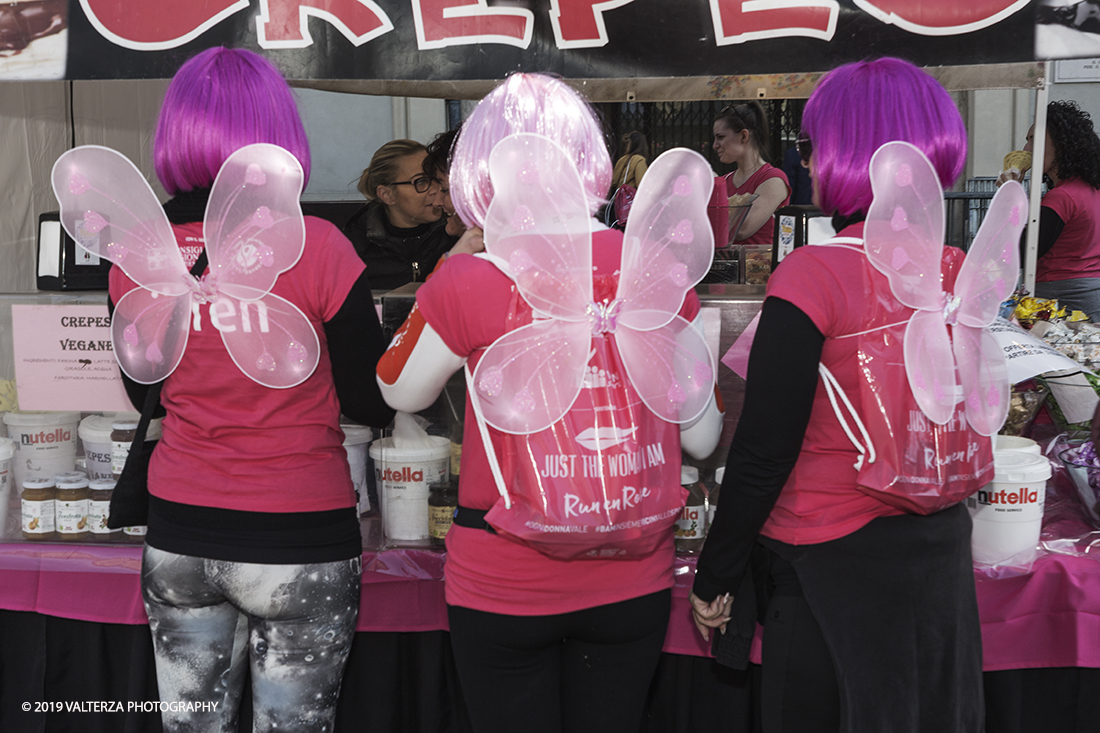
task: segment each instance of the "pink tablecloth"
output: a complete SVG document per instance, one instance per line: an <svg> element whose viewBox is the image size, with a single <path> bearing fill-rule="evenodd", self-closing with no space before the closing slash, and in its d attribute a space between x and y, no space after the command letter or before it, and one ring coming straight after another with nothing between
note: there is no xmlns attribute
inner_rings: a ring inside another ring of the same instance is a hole
<svg viewBox="0 0 1100 733"><path fill-rule="evenodd" d="M141 547L18 543L0 543L0 608L102 623L145 624L147 620L140 596ZM425 550L391 550L382 552L365 552L358 631L427 631L447 628L442 576L444 554Z"/></svg>
<svg viewBox="0 0 1100 733"><path fill-rule="evenodd" d="M1100 561L1086 557L1047 555L1039 559L1030 575L999 580L977 579L986 671L1038 667L1100 667ZM140 547L7 543L0 545L0 608L103 623L143 624L147 622L139 594ZM406 549L364 553L362 605L358 626L359 631L410 632L447 629L442 577L445 555L434 551ZM684 556L677 561L672 613L664 650L683 655L705 655L710 653L691 623L688 598L694 571L694 558Z"/></svg>

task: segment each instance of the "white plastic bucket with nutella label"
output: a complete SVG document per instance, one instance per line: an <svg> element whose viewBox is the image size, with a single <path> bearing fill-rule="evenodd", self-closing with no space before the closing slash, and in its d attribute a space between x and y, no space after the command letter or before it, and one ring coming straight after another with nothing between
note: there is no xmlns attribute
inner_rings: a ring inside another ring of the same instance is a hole
<svg viewBox="0 0 1100 733"><path fill-rule="evenodd" d="M75 468L78 436L79 412L23 412L15 411L5 413L3 419L7 427L8 435L15 443L15 456L12 464L16 485L21 486L25 479L50 477Z"/></svg>
<svg viewBox="0 0 1100 733"><path fill-rule="evenodd" d="M396 541L429 542L429 487L434 484L447 481L449 476L450 439L442 436L427 436L431 448L394 449L392 437L375 441L370 448L369 453L374 462L376 483L381 507L383 533L387 539Z"/></svg>
<svg viewBox="0 0 1100 733"><path fill-rule="evenodd" d="M996 451L994 455L995 474L992 481L966 500L973 521L972 552L974 563L981 565L1025 566L1034 561L1041 529L1045 499L1046 482L1053 474L1047 457L1019 451Z"/></svg>

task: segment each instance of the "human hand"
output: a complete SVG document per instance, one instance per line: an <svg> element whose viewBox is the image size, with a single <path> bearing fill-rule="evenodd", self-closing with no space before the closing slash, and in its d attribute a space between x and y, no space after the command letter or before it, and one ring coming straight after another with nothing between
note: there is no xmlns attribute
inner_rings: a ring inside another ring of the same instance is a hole
<svg viewBox="0 0 1100 733"><path fill-rule="evenodd" d="M446 216L448 216L445 228L445 231L448 235L457 237L463 234L466 230L466 226L456 214L451 213Z"/></svg>
<svg viewBox="0 0 1100 733"><path fill-rule="evenodd" d="M462 235L449 252L448 256L461 253L474 254L485 251L483 232L479 227L469 227Z"/></svg>
<svg viewBox="0 0 1100 733"><path fill-rule="evenodd" d="M689 599L692 606L693 621L705 641L710 641L710 628L718 628L721 632L725 633L730 614L733 598L729 593L717 597L708 604L693 593L691 593Z"/></svg>
<svg viewBox="0 0 1100 733"><path fill-rule="evenodd" d="M1022 181L1023 175L1019 169L1014 167L1008 169L1001 172L998 177L996 183L998 187L1009 181Z"/></svg>

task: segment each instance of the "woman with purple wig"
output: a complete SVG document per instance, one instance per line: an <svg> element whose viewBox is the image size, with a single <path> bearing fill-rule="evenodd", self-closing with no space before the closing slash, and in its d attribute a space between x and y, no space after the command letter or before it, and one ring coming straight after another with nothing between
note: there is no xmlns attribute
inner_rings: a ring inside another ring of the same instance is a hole
<svg viewBox="0 0 1100 733"><path fill-rule="evenodd" d="M340 427L340 412L359 422L383 428L393 416L372 380L361 379L385 349L363 264L348 241L330 222L306 217L304 250L297 264L281 274L271 291L294 304L311 322L322 346L318 366L308 379L284 390L264 387L243 375L222 345L218 329L236 327L231 297L196 306L191 315L187 350L162 387L163 435L148 464L149 516L142 568L142 590L154 644L159 692L163 702L204 702L206 706L165 706L162 716L165 731L235 731L245 671L251 674L254 730L332 731L343 672L359 613L361 545L356 504ZM184 63L168 87L154 141L155 169L171 199L164 206L186 264L205 259L203 217L213 182L226 158L240 147L255 143L279 144L298 159L308 179L310 151L292 92L277 70L262 57L247 51L212 47ZM116 266L109 277L112 303L137 285ZM140 408L149 387L125 380L131 400Z"/></svg>
<svg viewBox="0 0 1100 733"><path fill-rule="evenodd" d="M451 639L458 671L474 730L489 733L518 730L535 733L639 731L647 692L661 653L670 611L674 547L671 532L651 554L625 559L560 560L493 532L483 517L499 498L480 431L475 427L465 434L455 523L447 534L446 594ZM399 409L413 412L431 404L454 372L469 364L473 370L491 343L531 319L531 309L523 309L513 281L486 257L453 253L418 291L416 306L377 369L386 400ZM582 97L563 81L539 74L515 74L483 99L463 125L454 152L450 183L455 209L473 233L483 227L495 193L489 177L489 156L496 144L513 133L537 133L557 142L574 163L581 177L590 216L604 203L611 175L610 160L598 121ZM590 218L595 289L616 288L624 235ZM683 448L700 459L712 453L720 434L721 414L713 398L701 420L677 433ZM695 292L688 292L679 314L692 322L700 311ZM500 446L504 434L487 426L490 441ZM478 425L468 399L465 425ZM509 459L501 462L505 482L509 482ZM566 446L566 453L582 453L579 446ZM619 378L615 372L602 374L607 381Z"/></svg>
<svg viewBox="0 0 1100 733"><path fill-rule="evenodd" d="M819 362L829 368L847 394L858 394L857 334L907 319L912 312L892 298L886 277L873 268L862 251L863 221L873 196L867 167L874 152L887 141L907 141L926 153L945 189L958 178L965 164L967 138L962 120L948 93L925 72L902 60L886 58L841 66L821 79L802 117L816 206L833 215L838 237L826 246L802 247L786 258L770 279L749 361L745 402L728 458L720 507L699 561L691 599L696 623L705 638L715 632L718 657L744 668L756 621L763 623L762 710L764 732L875 731L977 732L983 729L981 641L970 551L971 519L962 504L927 516L905 513L856 488L858 454L840 428L818 374ZM961 252L945 247L943 276L953 279L961 262ZM894 310L873 306L882 294Z"/></svg>

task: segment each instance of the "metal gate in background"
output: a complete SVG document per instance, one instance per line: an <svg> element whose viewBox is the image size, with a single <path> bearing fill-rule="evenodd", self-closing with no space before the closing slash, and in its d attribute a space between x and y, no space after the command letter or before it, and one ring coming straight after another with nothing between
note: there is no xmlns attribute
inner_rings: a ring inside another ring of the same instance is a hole
<svg viewBox="0 0 1100 733"><path fill-rule="evenodd" d="M650 147L650 160L672 147L686 147L701 153L709 161L716 172L721 175L730 171L733 167L720 163L713 151L713 121L724 107L744 100L712 100L689 102L638 102L604 103L594 105L603 118L608 138L609 150L614 161L618 156L623 134L636 130L645 135ZM805 99L759 99L769 120L771 163L779 165L788 149L793 147L800 128Z"/></svg>

